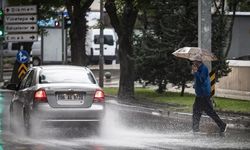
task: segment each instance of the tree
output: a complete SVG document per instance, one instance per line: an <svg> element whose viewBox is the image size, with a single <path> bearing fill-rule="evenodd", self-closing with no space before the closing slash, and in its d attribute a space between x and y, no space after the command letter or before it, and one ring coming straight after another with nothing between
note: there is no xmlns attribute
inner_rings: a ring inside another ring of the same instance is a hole
<svg viewBox="0 0 250 150"><path fill-rule="evenodd" d="M130 100L134 98L134 72L135 60L133 48L132 43L133 45L133 38L132 40L133 31L136 20L138 13L137 1L135 0L106 0L105 5L106 10L110 18L111 24L114 28L118 36L119 49L120 71L120 78L118 94L118 98L124 100ZM119 7L117 7L118 5L119 3Z"/></svg>
<svg viewBox="0 0 250 150"><path fill-rule="evenodd" d="M237 0L230 0L229 3L230 9L233 13L234 14L228 16L226 8L225 10L226 4L226 0L214 0L213 3L215 10L215 12L212 17L212 52L215 53L218 58L218 61L213 62L212 65L212 69L216 71L216 75L218 79L219 78L223 76L225 76L232 70L228 67L228 63L226 61L226 59L230 49L232 38L232 31L234 22L235 14L239 1Z"/></svg>
<svg viewBox="0 0 250 150"><path fill-rule="evenodd" d="M181 47L188 46L192 46L197 47L198 37L197 29L198 29L198 12L197 7L198 1L196 0L189 1L179 0L174 1L168 0L155 0L151 2L151 6L148 10L143 12L138 18L142 18L141 21L143 25L141 41L137 42L135 47L137 55L136 61L137 67L137 78L145 80L149 82L158 84L158 92L163 92L166 83L172 83L183 88L181 94L182 96L187 82L193 79L192 75L190 73L191 69L189 61L176 58L172 55L173 51ZM226 61L226 57L229 50L232 36L232 30L235 12L238 1L236 0L231 0L229 3L234 12L232 16L225 15L225 0L214 0L215 15L213 13L212 24L212 52L214 52L219 59L218 61L212 63L213 70L215 70L218 77L225 76L231 71Z"/></svg>
<svg viewBox="0 0 250 150"><path fill-rule="evenodd" d="M249 12L250 10L250 1L248 0L228 0L228 2L227 0L228 4L227 8L228 6L228 11L232 11L231 12L235 11L236 8L236 11L247 12Z"/></svg>
<svg viewBox="0 0 250 150"><path fill-rule="evenodd" d="M92 4L94 0L65 0L65 4L68 11L71 22L70 36L71 44L71 52L72 64L75 65L86 66L88 62L87 59L85 47L86 36L87 30L87 25L86 14L89 9L90 5Z"/></svg>
<svg viewBox="0 0 250 150"><path fill-rule="evenodd" d="M181 47L188 46L197 46L197 4L198 2L194 0L192 1L187 1L179 0L173 1L159 0L155 1L151 1L150 11L143 11L147 13L147 15L142 15L148 17L148 19L144 18L142 21L144 25L142 41L138 43L136 47L137 53L137 73L138 77L149 82L158 84L158 88L157 92L163 92L165 89L167 83L172 83L183 88L181 94L183 96L185 87L187 82L193 79L190 66L189 61L176 58L172 54L175 50Z"/></svg>

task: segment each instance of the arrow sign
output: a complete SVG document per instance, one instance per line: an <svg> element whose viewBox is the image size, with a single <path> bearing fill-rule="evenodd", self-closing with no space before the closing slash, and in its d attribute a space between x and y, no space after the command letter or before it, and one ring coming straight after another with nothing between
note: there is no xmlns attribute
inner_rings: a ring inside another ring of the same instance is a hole
<svg viewBox="0 0 250 150"><path fill-rule="evenodd" d="M21 63L27 63L29 60L29 55L27 51L23 50L20 51L19 50L16 56L18 62Z"/></svg>
<svg viewBox="0 0 250 150"><path fill-rule="evenodd" d="M20 79L24 76L28 69L26 65L22 63L19 67L18 70L18 78Z"/></svg>
<svg viewBox="0 0 250 150"><path fill-rule="evenodd" d="M5 23L7 24L10 23L8 24L17 23L36 23L37 21L37 15L8 15L10 16L5 16L4 19L5 19Z"/></svg>
<svg viewBox="0 0 250 150"><path fill-rule="evenodd" d="M37 33L34 33L30 34L9 34L5 36L5 41L8 42L28 42L37 41L38 39L38 35Z"/></svg>
<svg viewBox="0 0 250 150"><path fill-rule="evenodd" d="M10 33L19 32L37 32L38 29L37 24L8 24L10 25L5 25L5 31Z"/></svg>
<svg viewBox="0 0 250 150"><path fill-rule="evenodd" d="M5 7L4 11L5 15L12 14L35 14L37 13L37 9L36 5L32 5L28 6L11 6Z"/></svg>

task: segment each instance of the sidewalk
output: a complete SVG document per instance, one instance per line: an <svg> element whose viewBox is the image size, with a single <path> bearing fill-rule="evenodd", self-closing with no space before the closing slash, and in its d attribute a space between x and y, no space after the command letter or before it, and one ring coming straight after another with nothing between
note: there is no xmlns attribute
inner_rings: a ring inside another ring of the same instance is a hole
<svg viewBox="0 0 250 150"><path fill-rule="evenodd" d="M191 122L192 120L192 113L188 113L175 111L168 109L169 105L168 104L152 103L151 103L147 101L133 100L135 101L117 101L117 97L115 96L107 96L107 101L116 101L121 104L131 106L135 106L140 107L144 109L149 109L152 113L152 115L161 116L166 118L170 118L174 119L187 121ZM231 113L217 112L221 119L227 123L229 128L232 129L237 129L250 130L250 115L244 115L235 113ZM204 113L202 116L201 121L202 122L215 124L211 118ZM173 104L169 104L173 107L175 106Z"/></svg>

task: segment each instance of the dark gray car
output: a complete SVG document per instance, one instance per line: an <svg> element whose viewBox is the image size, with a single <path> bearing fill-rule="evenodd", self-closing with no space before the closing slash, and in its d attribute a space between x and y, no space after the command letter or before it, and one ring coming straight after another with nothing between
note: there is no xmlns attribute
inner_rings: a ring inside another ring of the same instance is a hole
<svg viewBox="0 0 250 150"><path fill-rule="evenodd" d="M11 127L19 126L23 126L25 130L24 131L29 134L32 127L37 126L37 123L46 122L93 122L98 124L101 120L104 114L105 105L104 94L103 90L99 86L93 74L89 69L85 67L61 65L53 65L51 66L39 66L31 68L26 74L23 79L17 87L14 97L12 100L10 105Z"/></svg>

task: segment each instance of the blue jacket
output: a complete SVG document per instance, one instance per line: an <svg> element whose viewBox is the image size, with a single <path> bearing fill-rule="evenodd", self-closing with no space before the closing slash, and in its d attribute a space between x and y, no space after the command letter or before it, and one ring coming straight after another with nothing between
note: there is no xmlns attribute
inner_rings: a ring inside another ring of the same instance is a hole
<svg viewBox="0 0 250 150"><path fill-rule="evenodd" d="M211 90L210 80L208 68L202 63L199 67L197 72L194 73L195 81L195 86L194 84L196 96L200 97L203 96L210 96Z"/></svg>

